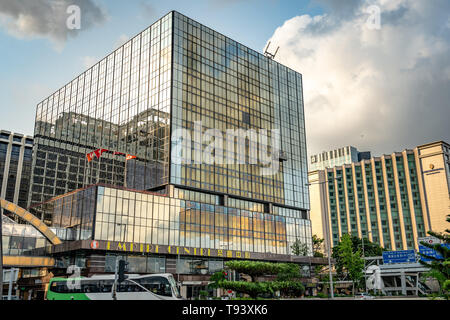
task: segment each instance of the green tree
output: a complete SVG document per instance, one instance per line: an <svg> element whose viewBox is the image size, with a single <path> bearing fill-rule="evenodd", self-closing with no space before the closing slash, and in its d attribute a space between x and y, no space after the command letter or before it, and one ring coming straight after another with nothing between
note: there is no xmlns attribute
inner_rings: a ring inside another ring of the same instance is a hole
<svg viewBox="0 0 450 320"><path fill-rule="evenodd" d="M278 291L285 296L299 296L303 294L305 289L301 282L299 281L300 275L300 269L299 265L288 263L274 263L254 261L238 260L233 261L229 261L225 263L226 267L239 273L243 273L250 276L252 282L242 281L229 281L225 279L219 274L213 279L218 279L218 287L233 290L237 292L246 294L255 299L258 295L270 293L273 294ZM255 281L257 277L263 275L277 275L276 280L274 281Z"/></svg>
<svg viewBox="0 0 450 320"><path fill-rule="evenodd" d="M208 286L213 289L215 289L219 288L219 283L224 280L226 280L226 278L225 271L221 270L223 271L218 271L213 274L210 278L210 282L211 282Z"/></svg>
<svg viewBox="0 0 450 320"><path fill-rule="evenodd" d="M353 235L350 235L352 243L353 252L357 252L355 251L360 250L362 251L364 249L364 255L365 257L382 256L382 252L386 250L387 249L382 248L379 244L372 242L367 238L364 238L364 248L363 247L363 243L362 239L357 236Z"/></svg>
<svg viewBox="0 0 450 320"><path fill-rule="evenodd" d="M324 239L320 238L316 235L313 235L312 239L313 247L313 256L316 257L324 257L323 248ZM317 277L321 278L321 274L324 270L326 266L327 265L316 265L314 268L314 273Z"/></svg>
<svg viewBox="0 0 450 320"><path fill-rule="evenodd" d="M323 250L323 245L324 239L320 238L316 235L313 235L312 239L313 245L313 253L314 257L324 257Z"/></svg>
<svg viewBox="0 0 450 320"><path fill-rule="evenodd" d="M251 277L252 283L256 277L264 275L272 275L277 274L283 271L285 267L283 263L273 263L257 261L239 260L235 260L231 261L227 261L225 264L227 268L234 270L239 273L243 273Z"/></svg>
<svg viewBox="0 0 450 320"><path fill-rule="evenodd" d="M260 294L269 293L274 293L273 288L269 286L267 282L256 282L234 281L224 280L220 282L220 287L226 289L235 291L235 292L249 295L251 298L256 299Z"/></svg>
<svg viewBox="0 0 450 320"><path fill-rule="evenodd" d="M278 264L280 265L279 270L277 274L277 281L292 281L301 278L301 273L300 266L296 264L292 263L281 263L283 264Z"/></svg>
<svg viewBox="0 0 450 320"><path fill-rule="evenodd" d="M307 256L309 251L308 246L306 243L302 243L300 239L297 238L291 247L292 253L297 256Z"/></svg>
<svg viewBox="0 0 450 320"><path fill-rule="evenodd" d="M364 257L375 256L381 256L383 251L386 250L376 243L371 242L368 238L364 238ZM339 247L340 243L332 248L332 256L336 261L335 267L338 277L342 279L347 275L344 273L344 269L341 261L338 256L337 248ZM362 239L357 237L358 236L346 234L351 240L352 253L360 252L363 253ZM341 240L342 242L342 237Z"/></svg>
<svg viewBox="0 0 450 320"><path fill-rule="evenodd" d="M201 300L206 300L206 299L208 296L208 291L204 290L200 290L202 291L199 291L199 296Z"/></svg>
<svg viewBox="0 0 450 320"><path fill-rule="evenodd" d="M333 256L336 260L336 269L339 275L343 276L347 276L352 281L353 285L353 293L354 295L355 283L358 287L360 285L363 278L364 261L361 255L361 251L358 249L354 253L352 240L350 235L344 234L341 238L340 242L333 249Z"/></svg>
<svg viewBox="0 0 450 320"><path fill-rule="evenodd" d="M444 296L448 300L450 297L450 250L448 245L450 244L450 230L446 229L444 233L440 233L429 231L428 234L437 238L441 240L444 245L440 244L429 244L424 242L420 243L424 246L434 250L442 256L442 258L437 258L429 256L424 255L419 252L421 256L430 260L430 262L427 262L420 260L420 263L430 268L428 272L423 275L426 277L432 277L436 279L439 283L440 287L440 294ZM450 223L450 215L447 215L446 221Z"/></svg>

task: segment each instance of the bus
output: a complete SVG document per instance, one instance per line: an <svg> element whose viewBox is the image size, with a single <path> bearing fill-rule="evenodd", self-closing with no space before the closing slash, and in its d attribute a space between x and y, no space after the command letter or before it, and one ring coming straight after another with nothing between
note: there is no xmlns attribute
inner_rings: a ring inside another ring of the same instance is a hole
<svg viewBox="0 0 450 320"><path fill-rule="evenodd" d="M115 275L94 275L90 277L68 278L55 277L49 280L46 293L46 300L113 300L113 288L115 279ZM182 300L172 274L152 274L150 275L126 275L129 277L123 282L117 283L116 292L116 300Z"/></svg>

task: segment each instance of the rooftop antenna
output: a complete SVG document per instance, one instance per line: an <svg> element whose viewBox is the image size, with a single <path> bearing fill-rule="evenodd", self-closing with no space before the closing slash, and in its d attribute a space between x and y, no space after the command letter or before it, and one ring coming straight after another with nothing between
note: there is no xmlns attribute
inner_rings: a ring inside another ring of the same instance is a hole
<svg viewBox="0 0 450 320"><path fill-rule="evenodd" d="M271 43L270 40L264 51L264 55L269 58L273 60L275 57L280 47L278 46L274 54L270 53L268 50Z"/></svg>

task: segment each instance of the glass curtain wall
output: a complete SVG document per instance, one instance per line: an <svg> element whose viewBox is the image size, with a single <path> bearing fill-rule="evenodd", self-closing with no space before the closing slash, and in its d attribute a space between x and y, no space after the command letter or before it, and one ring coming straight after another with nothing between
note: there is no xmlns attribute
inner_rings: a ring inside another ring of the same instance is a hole
<svg viewBox="0 0 450 320"><path fill-rule="evenodd" d="M39 210L52 217L52 226L58 230L65 230L64 234L59 231L58 235L64 240L72 240L93 239L100 240L217 249L264 253L291 254L290 246L298 239L312 247L310 221L302 217L303 213L299 210L276 207L274 215L258 211L258 207L249 202L244 209L224 206L216 204L215 196L205 195L211 203L187 200L196 196L192 191L176 189L174 198L154 193L129 191L130 190L98 186L93 186L50 201L39 206Z"/></svg>
<svg viewBox="0 0 450 320"><path fill-rule="evenodd" d="M174 17L174 39L172 129L188 129L194 137L195 122L201 122L203 134L208 129L218 129L225 138L227 129L256 130L265 129L269 130L276 129L281 131L281 149L287 156L287 161L280 161L280 170L272 175L261 175L261 165L257 159L259 150L246 141L237 139L233 144L237 151L241 145L245 151L246 164L204 164L171 164L171 180L172 184L287 205L305 209L309 209L308 190L306 186L307 173L306 150L301 75L215 31L175 12ZM195 159L195 150L203 150L210 142L204 141L202 145L192 142L190 159ZM216 154L226 154L226 143L222 147L217 146ZM235 151L233 155L235 161L239 160L239 154Z"/></svg>
<svg viewBox="0 0 450 320"><path fill-rule="evenodd" d="M168 14L137 35L42 102L37 105L35 132L35 159L33 163L33 176L30 203L35 204L91 184L102 183L139 189L144 189L168 183L169 144L172 40L172 15ZM101 149L109 150L99 158L95 157L91 162L87 161L86 154ZM126 154L134 155L135 159L126 161Z"/></svg>

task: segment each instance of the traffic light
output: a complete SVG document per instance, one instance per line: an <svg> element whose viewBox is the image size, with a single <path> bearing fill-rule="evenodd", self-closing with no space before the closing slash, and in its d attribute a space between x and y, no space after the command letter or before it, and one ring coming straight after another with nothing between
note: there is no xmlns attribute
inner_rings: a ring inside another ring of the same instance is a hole
<svg viewBox="0 0 450 320"><path fill-rule="evenodd" d="M120 283L124 281L124 280L128 278L129 277L125 275L125 273L127 270L127 268L128 262L127 262L124 260L119 260L118 277L118 282Z"/></svg>

